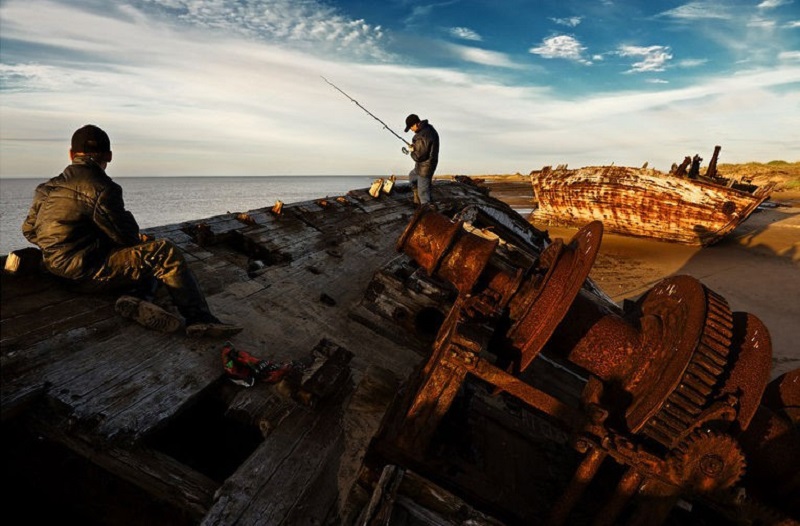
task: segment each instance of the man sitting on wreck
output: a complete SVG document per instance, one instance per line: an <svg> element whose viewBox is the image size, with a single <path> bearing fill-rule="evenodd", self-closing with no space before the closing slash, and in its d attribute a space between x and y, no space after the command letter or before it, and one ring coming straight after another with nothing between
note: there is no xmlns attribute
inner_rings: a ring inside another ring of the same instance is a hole
<svg viewBox="0 0 800 526"><path fill-rule="evenodd" d="M164 285L184 320L187 335L226 337L240 332L243 328L222 322L211 314L205 298L179 248L167 239L154 239L142 233L133 215L125 209L121 187L104 172L112 157L109 136L95 125L85 125L73 133L69 155L72 162L62 173L37 187L32 205L22 228L24 236L41 249L45 268L53 274L73 281L85 292L128 289L132 295L123 295L117 301L115 307L118 313L149 328L171 333L182 326L181 319L151 302L159 283Z"/></svg>

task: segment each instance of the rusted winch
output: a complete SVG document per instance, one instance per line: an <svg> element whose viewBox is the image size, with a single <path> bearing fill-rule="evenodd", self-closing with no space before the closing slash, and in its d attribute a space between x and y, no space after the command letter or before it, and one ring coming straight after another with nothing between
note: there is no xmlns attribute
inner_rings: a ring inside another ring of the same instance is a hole
<svg viewBox="0 0 800 526"><path fill-rule="evenodd" d="M552 510L551 524L563 523L604 460L609 457L626 468L614 497L598 517L597 524L612 524L633 495L654 497L658 502L633 517L632 523L661 523L680 495L715 494L736 484L745 470L745 456L736 437L747 429L759 407L771 366L771 343L767 329L754 315L731 312L726 300L689 276L666 278L647 292L622 316L602 308L580 292L594 262L602 236L602 223L594 222L579 230L568 243L556 239L525 269L498 254L497 242L466 231L461 224L429 209L419 210L398 242L398 248L414 259L428 274L452 283L460 293L438 334L431 356L420 376L414 396L394 437L396 445L410 451L423 451L468 374L474 375L560 421L574 435L576 448L587 453L572 482ZM547 346L547 352L572 364L577 374L587 377L580 408L571 406L521 380L519 376ZM510 362L487 358L491 356L514 357Z"/></svg>

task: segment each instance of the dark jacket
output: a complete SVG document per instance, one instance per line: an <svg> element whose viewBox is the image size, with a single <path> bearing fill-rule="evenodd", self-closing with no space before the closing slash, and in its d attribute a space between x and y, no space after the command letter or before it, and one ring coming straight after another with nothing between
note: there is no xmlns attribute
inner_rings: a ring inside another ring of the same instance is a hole
<svg viewBox="0 0 800 526"><path fill-rule="evenodd" d="M438 165L439 149L439 137L437 132L433 126L428 123L428 119L420 121L420 128L415 134L412 140L413 150L410 155L416 163L415 168L417 175L421 177L432 178Z"/></svg>
<svg viewBox="0 0 800 526"><path fill-rule="evenodd" d="M131 246L139 243L139 226L131 213L125 210L121 187L112 180L99 165L90 159L77 158L62 173L37 187L32 205L22 228L24 236L42 249L45 266L53 274L72 279L80 279L88 277L95 273L103 263L111 250L123 246Z"/></svg>

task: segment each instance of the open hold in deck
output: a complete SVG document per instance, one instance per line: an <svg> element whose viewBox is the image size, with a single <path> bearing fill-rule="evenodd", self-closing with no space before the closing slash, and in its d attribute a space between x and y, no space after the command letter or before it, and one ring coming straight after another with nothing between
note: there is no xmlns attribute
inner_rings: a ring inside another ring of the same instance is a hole
<svg viewBox="0 0 800 526"><path fill-rule="evenodd" d="M228 405L224 399L223 393L228 386L220 382L209 387L199 401L179 415L163 429L156 433L149 442L152 448L161 451L221 484L227 478L234 473L242 463L258 446L264 439L258 428L226 416Z"/></svg>

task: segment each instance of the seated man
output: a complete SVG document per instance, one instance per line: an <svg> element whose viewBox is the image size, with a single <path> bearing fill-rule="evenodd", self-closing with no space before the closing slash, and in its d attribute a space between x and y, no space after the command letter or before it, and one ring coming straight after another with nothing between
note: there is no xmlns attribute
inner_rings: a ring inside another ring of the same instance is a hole
<svg viewBox="0 0 800 526"><path fill-rule="evenodd" d="M165 286L185 322L186 333L191 336L209 336L226 337L241 332L241 327L223 323L211 314L203 293L178 247L168 240L151 239L141 233L133 215L125 209L121 187L106 174L105 169L112 158L109 136L95 125L85 125L73 134L69 153L72 163L62 173L37 187L33 203L22 228L24 236L41 249L44 265L49 272L74 281L87 291L138 288L138 294L122 296L116 303L117 312L149 328L171 333L181 327L180 318L150 302L159 282Z"/></svg>

